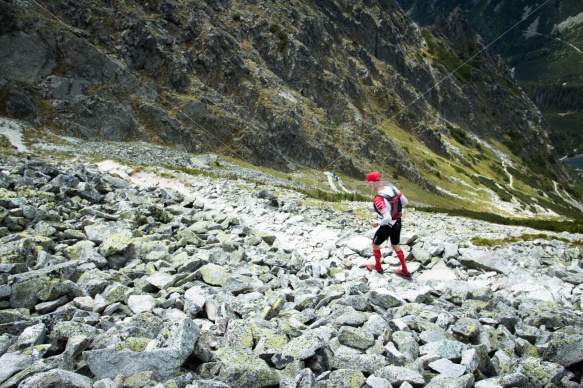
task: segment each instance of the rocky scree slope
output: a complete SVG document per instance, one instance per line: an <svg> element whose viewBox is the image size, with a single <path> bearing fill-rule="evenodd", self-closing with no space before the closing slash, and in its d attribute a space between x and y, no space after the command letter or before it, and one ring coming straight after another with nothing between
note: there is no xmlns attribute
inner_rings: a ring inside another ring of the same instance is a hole
<svg viewBox="0 0 583 388"><path fill-rule="evenodd" d="M102 1L30 2L17 0L1 2L0 53L0 112L10 117L56 128L64 134L92 140L142 140L176 146L182 150L237 154L253 163L288 170L303 166L332 168L355 177L376 166L385 165L425 189L434 189L401 146L377 127L392 121L428 146L436 154L456 161L460 157L450 152L447 144L454 129L522 146L514 149L526 162L561 181L568 179L560 165L556 164L537 109L515 85L509 70L498 58L485 51L453 75L448 74L485 46L459 14L434 35L423 33L393 1L293 1L285 3L257 0L239 2L214 0L205 2L135 1L122 4Z"/></svg>
<svg viewBox="0 0 583 388"><path fill-rule="evenodd" d="M494 239L527 234L533 230L406 210L403 242L414 277L410 282L390 274L399 264L388 248L383 248L385 273L368 272L364 265L371 260L370 239L373 231L350 213L300 206L301 196L290 190L275 197L269 184L256 189L255 183L197 176L190 178L188 195L168 188L136 185L118 176L135 174L127 166L109 174L87 164L53 164L34 158L23 159L0 159L0 387L30 387L52 385L75 387L132 387L155 386L196 387L411 387L581 386L583 354L582 275L581 235L555 234L556 239L540 239L491 248L475 246L468 240L475 236Z"/></svg>

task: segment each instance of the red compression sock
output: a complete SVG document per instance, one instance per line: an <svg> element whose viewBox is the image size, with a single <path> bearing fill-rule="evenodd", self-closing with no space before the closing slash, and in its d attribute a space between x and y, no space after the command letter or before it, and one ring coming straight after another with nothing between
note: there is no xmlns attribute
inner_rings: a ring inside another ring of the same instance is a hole
<svg viewBox="0 0 583 388"><path fill-rule="evenodd" d="M378 271L382 271L381 263L382 255L380 250L373 250L373 254L375 258L375 269Z"/></svg>
<svg viewBox="0 0 583 388"><path fill-rule="evenodd" d="M398 258L400 262L402 267L402 271L404 274L408 274L409 272L406 265L405 256L404 252L401 250L397 252L396 253Z"/></svg>

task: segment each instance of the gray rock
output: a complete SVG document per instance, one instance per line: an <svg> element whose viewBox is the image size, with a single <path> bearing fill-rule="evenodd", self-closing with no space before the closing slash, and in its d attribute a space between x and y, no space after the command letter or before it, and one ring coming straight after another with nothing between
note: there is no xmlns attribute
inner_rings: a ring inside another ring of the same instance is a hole
<svg viewBox="0 0 583 388"><path fill-rule="evenodd" d="M377 337L389 329L389 325L381 316L377 314L372 314L368 319L362 326L362 330L366 332L370 332L374 337Z"/></svg>
<svg viewBox="0 0 583 388"><path fill-rule="evenodd" d="M443 259L447 261L447 260L452 259L457 259L459 256L458 245L454 243L445 242L444 245L444 250L442 256Z"/></svg>
<svg viewBox="0 0 583 388"><path fill-rule="evenodd" d="M416 340L413 336L411 332L401 331L397 331L392 333L392 339L395 344L400 352L400 353L404 355L408 361L413 361L417 359L419 355L419 346Z"/></svg>
<svg viewBox="0 0 583 388"><path fill-rule="evenodd" d="M366 383L366 384L372 388L390 388L392 387L391 383L387 380L383 378L377 377L373 375L372 375L367 378ZM403 384L407 384L405 383L404 383L399 387L404 388L412 387L410 384L406 386Z"/></svg>
<svg viewBox="0 0 583 388"><path fill-rule="evenodd" d="M240 275L234 275L228 277L225 281L223 285L224 290L233 294L236 295L241 293L250 292L260 289L263 285L261 281L248 276Z"/></svg>
<svg viewBox="0 0 583 388"><path fill-rule="evenodd" d="M394 386L398 386L406 382L415 386L418 385L423 385L426 383L424 378L418 371L403 367L389 365L382 368L375 373L375 377L376 376L383 378L387 380Z"/></svg>
<svg viewBox="0 0 583 388"><path fill-rule="evenodd" d="M305 360L313 356L317 351L325 346L325 343L318 335L308 332L298 337L292 339L273 356L272 361L277 365L285 365L294 360Z"/></svg>
<svg viewBox="0 0 583 388"><path fill-rule="evenodd" d="M176 280L176 276L163 272L156 272L146 278L146 281L159 289L165 289L172 286Z"/></svg>
<svg viewBox="0 0 583 388"><path fill-rule="evenodd" d="M93 384L91 379L85 376L65 370L59 369L54 369L49 371L37 374L22 381L19 385L19 387L27 388L55 386L64 386L74 388L91 388Z"/></svg>
<svg viewBox="0 0 583 388"><path fill-rule="evenodd" d="M428 354L434 354L446 359L451 360L457 360L461 359L462 352L466 349L466 345L460 342L448 340L441 340L428 343L420 347L419 351L421 355Z"/></svg>
<svg viewBox="0 0 583 388"><path fill-rule="evenodd" d="M202 311L207 301L207 296L205 291L201 287L195 286L188 289L184 294L184 312L188 314L192 317L196 317L199 312Z"/></svg>
<svg viewBox="0 0 583 388"><path fill-rule="evenodd" d="M209 264L202 266L199 270L202 276L204 282L210 285L217 286L223 286L227 280L229 276L228 270L221 266L214 264Z"/></svg>
<svg viewBox="0 0 583 388"><path fill-rule="evenodd" d="M466 372L471 373L476 371L480 365L480 359L476 350L472 348L473 349L468 349L462 352L462 357L460 363L461 365L465 366Z"/></svg>
<svg viewBox="0 0 583 388"><path fill-rule="evenodd" d="M359 349L366 350L374 344L374 338L372 334L368 333L360 328L353 328L348 326L344 326L339 330L338 338L341 344Z"/></svg>
<svg viewBox="0 0 583 388"><path fill-rule="evenodd" d="M470 388L478 386L474 384L475 380L474 376L470 374L471 375L466 375L455 378L450 378L443 375L439 375L431 379L431 381L424 387L437 388Z"/></svg>
<svg viewBox="0 0 583 388"><path fill-rule="evenodd" d="M363 373L357 370L351 369L339 369L331 372L326 383L326 387L335 388L339 388L349 386L360 387L367 381Z"/></svg>
<svg viewBox="0 0 583 388"><path fill-rule="evenodd" d="M277 373L267 365L265 361L260 358L250 350L224 347L220 349L216 352L216 358L222 365L218 379L232 386L236 386L244 388L263 387L267 387L279 384L280 379Z"/></svg>
<svg viewBox="0 0 583 388"><path fill-rule="evenodd" d="M444 376L450 379L454 379L463 375L466 373L466 368L464 365L456 364L447 359L439 359L428 364L429 367Z"/></svg>
<svg viewBox="0 0 583 388"><path fill-rule="evenodd" d="M42 323L41 323L28 327L20 334L17 340L17 345L20 349L44 343L46 332L46 326Z"/></svg>
<svg viewBox="0 0 583 388"><path fill-rule="evenodd" d="M28 84L32 84L50 73L56 65L54 56L55 44L54 39L44 40L41 36L28 34L24 31L16 31L10 34L3 34L0 39L0 51L4 60L0 62L0 69L4 78Z"/></svg>
<svg viewBox="0 0 583 388"><path fill-rule="evenodd" d="M579 362L583 361L583 335L579 334L572 334L561 332L555 332L550 334L550 342L543 355L545 360L559 364L565 367L568 367Z"/></svg>
<svg viewBox="0 0 583 388"><path fill-rule="evenodd" d="M15 373L24 369L30 366L34 359L31 355L27 355L10 353L6 353L0 357L0 383L4 382L9 378Z"/></svg>
<svg viewBox="0 0 583 388"><path fill-rule="evenodd" d="M373 373L377 370L387 365L387 360L384 356L376 354L356 354L352 355L348 354L339 354L334 357L331 364L332 369L351 369L360 371L366 373Z"/></svg>
<svg viewBox="0 0 583 388"><path fill-rule="evenodd" d="M559 383L565 375L565 368L561 365L541 360L537 358L529 357L523 359L519 359L513 366L510 372L513 373L518 373L526 377L529 383L536 386L546 386L550 384L558 385Z"/></svg>
<svg viewBox="0 0 583 388"><path fill-rule="evenodd" d="M370 296L369 298L370 302L379 306L386 309L402 305L406 303L404 300L394 293L386 289L377 289L370 292Z"/></svg>
<svg viewBox="0 0 583 388"><path fill-rule="evenodd" d="M467 267L472 268L483 269L487 271L494 271L508 275L511 271L513 267L512 263L504 257L500 257L500 255L505 256L501 251L492 252L473 249L468 249L463 252L460 259L460 262Z"/></svg>
<svg viewBox="0 0 583 388"><path fill-rule="evenodd" d="M129 308L136 314L143 312L150 312L156 307L157 303L155 299L150 295L130 295L127 303Z"/></svg>
<svg viewBox="0 0 583 388"><path fill-rule="evenodd" d="M372 248L370 239L362 236L355 236L346 242L346 247L362 256L367 257L372 255Z"/></svg>
<svg viewBox="0 0 583 388"><path fill-rule="evenodd" d="M420 262L424 265L428 264L431 260L432 256L433 255L422 247L421 247L417 245L411 249L411 252L415 260Z"/></svg>
<svg viewBox="0 0 583 388"><path fill-rule="evenodd" d="M156 378L165 380L174 375L193 350L199 335L199 329L189 318L174 323L159 335L155 340L150 342L142 353L124 349L120 351L111 348L89 351L85 352L88 365L92 372L98 379L113 378L119 374L130 376L140 372L151 371Z"/></svg>

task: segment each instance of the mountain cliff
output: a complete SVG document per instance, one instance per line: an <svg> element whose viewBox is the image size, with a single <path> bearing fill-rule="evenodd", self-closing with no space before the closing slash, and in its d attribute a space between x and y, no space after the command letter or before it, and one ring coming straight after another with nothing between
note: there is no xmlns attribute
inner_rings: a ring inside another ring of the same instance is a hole
<svg viewBox="0 0 583 388"><path fill-rule="evenodd" d="M583 119L583 73L582 69L583 57L583 48L580 44L583 38L583 4L577 0L563 0L539 2L534 0L514 1L462 2L455 0L420 1L416 0L397 0L410 17L422 25L431 25L441 18L445 18L458 6L473 27L487 41L492 43L491 49L501 55L510 67L514 68L518 82L541 111L549 128L550 138L560 156L583 151L583 131L580 130Z"/></svg>
<svg viewBox="0 0 583 388"><path fill-rule="evenodd" d="M366 170L380 169L396 178L401 176L426 191L444 194L443 186L460 186L444 173L454 171L473 182L500 181L501 162L512 159L515 170L542 173L543 189L554 190L553 181L566 185L571 180L554 157L553 149L541 125L542 115L514 80L511 72L498 56L492 55L459 12L429 29L422 29L410 20L395 1L243 1L213 0L197 2L163 1L62 1L0 1L0 115L27 121L49 132L91 140L142 141L171 146L185 152L212 152L231 155L252 163L290 172L302 168L333 169L360 180ZM488 159L502 152L509 156L492 161ZM519 202L531 206L529 198L519 198Z"/></svg>

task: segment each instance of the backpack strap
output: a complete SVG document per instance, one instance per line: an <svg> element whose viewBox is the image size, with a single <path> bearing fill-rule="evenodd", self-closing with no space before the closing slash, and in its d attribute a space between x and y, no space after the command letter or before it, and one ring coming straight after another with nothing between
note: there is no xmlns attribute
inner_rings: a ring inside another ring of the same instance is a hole
<svg viewBox="0 0 583 388"><path fill-rule="evenodd" d="M379 196L387 200L391 206L391 219L397 219L402 217L402 205L400 199L403 193L398 192L395 188L391 186L391 188L395 194L393 196L383 193L376 194ZM380 213L375 206L375 210L380 214Z"/></svg>

